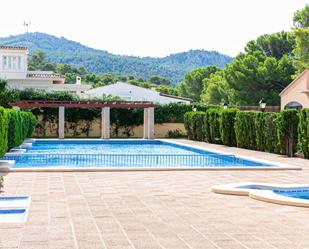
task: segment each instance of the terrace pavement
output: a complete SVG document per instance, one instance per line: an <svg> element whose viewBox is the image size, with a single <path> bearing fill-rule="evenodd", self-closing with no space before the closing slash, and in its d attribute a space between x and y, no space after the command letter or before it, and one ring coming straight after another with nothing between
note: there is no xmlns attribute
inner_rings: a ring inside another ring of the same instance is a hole
<svg viewBox="0 0 309 249"><path fill-rule="evenodd" d="M96 248L127 249L132 248L149 249L156 248L179 249L185 248L216 249L241 249L245 248L268 249L275 248L290 249L309 249L309 208L284 206L262 202L243 196L231 196L212 193L211 186L219 184L246 181L286 183L309 183L309 161L265 153L183 140L183 142L234 153L253 156L264 159L279 161L292 165L302 166L304 170L248 171L167 171L125 172L44 172L10 173L5 177L5 184L2 195L28 195L32 197L28 218L26 224L0 224L0 248L53 248Z"/></svg>

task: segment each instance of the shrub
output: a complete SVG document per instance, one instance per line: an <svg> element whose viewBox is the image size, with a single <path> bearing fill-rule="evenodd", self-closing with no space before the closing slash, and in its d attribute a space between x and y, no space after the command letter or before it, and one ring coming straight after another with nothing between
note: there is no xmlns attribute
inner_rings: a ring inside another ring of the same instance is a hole
<svg viewBox="0 0 309 249"><path fill-rule="evenodd" d="M31 112L25 112L16 110L6 109L8 121L8 148L10 148L18 146L24 141L24 139L31 136L34 130L37 123L37 122L34 116Z"/></svg>
<svg viewBox="0 0 309 249"><path fill-rule="evenodd" d="M285 110L280 112L280 115L278 119L278 141L280 148L279 147L279 152L288 156L293 156L296 151L298 140L298 125L299 121L298 112L295 110L289 109L291 110Z"/></svg>
<svg viewBox="0 0 309 249"><path fill-rule="evenodd" d="M309 159L309 108L306 108L301 110L299 118L299 129L298 127L299 139L300 149L301 149L306 159Z"/></svg>
<svg viewBox="0 0 309 249"><path fill-rule="evenodd" d="M180 129L176 129L174 130L168 130L167 134L164 136L167 138L181 138L185 137L185 135Z"/></svg>
<svg viewBox="0 0 309 249"><path fill-rule="evenodd" d="M221 109L213 108L206 111L205 124L206 127L204 128L206 138L208 142L213 143L221 143L220 123L221 111Z"/></svg>
<svg viewBox="0 0 309 249"><path fill-rule="evenodd" d="M277 135L279 131L278 122L280 115L280 113L268 113L258 112L256 116L255 122L256 130L256 146L257 150L270 152L275 153L273 152L279 153L280 149L278 138L278 135Z"/></svg>
<svg viewBox="0 0 309 249"><path fill-rule="evenodd" d="M2 157L6 152L8 148L8 112L2 107L0 107L0 157Z"/></svg>
<svg viewBox="0 0 309 249"><path fill-rule="evenodd" d="M256 127L255 122L258 112L254 111L240 111L236 113L235 122L235 130L237 145L239 147L249 149L256 149Z"/></svg>
<svg viewBox="0 0 309 249"><path fill-rule="evenodd" d="M234 108L229 108L231 109L222 110L221 114L220 123L220 130L222 142L224 145L231 146L235 146L237 145L236 138L235 130L234 126L236 114L239 110Z"/></svg>
<svg viewBox="0 0 309 249"><path fill-rule="evenodd" d="M204 139L203 125L206 113L205 112L201 112L197 111L195 112L187 112L184 116L184 123L188 136L189 139L200 141L203 141Z"/></svg>
<svg viewBox="0 0 309 249"><path fill-rule="evenodd" d="M22 124L21 115L19 111L13 110L7 110L8 116L8 148L16 147L22 143Z"/></svg>
<svg viewBox="0 0 309 249"><path fill-rule="evenodd" d="M264 121L265 125L264 132L264 139L265 143L264 150L271 153L280 153L280 150L278 136L277 137L278 131L278 122L280 115L280 113L264 113Z"/></svg>

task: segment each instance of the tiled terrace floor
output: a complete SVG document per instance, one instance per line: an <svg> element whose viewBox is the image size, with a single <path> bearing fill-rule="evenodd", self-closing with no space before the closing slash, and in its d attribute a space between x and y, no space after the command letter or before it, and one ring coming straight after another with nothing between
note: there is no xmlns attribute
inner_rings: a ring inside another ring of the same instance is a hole
<svg viewBox="0 0 309 249"><path fill-rule="evenodd" d="M255 181L285 183L309 183L309 160L283 158L279 156L214 145L206 145L213 148L219 148L230 152L270 159L303 166L303 171L196 171L144 172L56 173L11 173L5 177L5 185L3 195L28 195L32 197L28 220L24 225L8 224L0 224L0 248L105 248L118 249L138 248L142 249L163 248L177 249L186 248L225 248L230 249L257 248L261 249L276 248L288 249L309 248L309 209L276 205L254 200L247 197L220 195L210 192L211 186L218 184L245 181Z"/></svg>

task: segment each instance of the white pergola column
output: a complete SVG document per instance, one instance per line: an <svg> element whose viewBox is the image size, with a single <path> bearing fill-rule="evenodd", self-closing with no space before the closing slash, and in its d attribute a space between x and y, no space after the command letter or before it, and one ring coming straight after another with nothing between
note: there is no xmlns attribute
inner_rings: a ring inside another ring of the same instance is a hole
<svg viewBox="0 0 309 249"><path fill-rule="evenodd" d="M149 107L148 110L148 139L153 139L154 137L154 107Z"/></svg>
<svg viewBox="0 0 309 249"><path fill-rule="evenodd" d="M103 107L101 111L102 118L101 121L101 138L105 139L109 139L110 137L110 107Z"/></svg>
<svg viewBox="0 0 309 249"><path fill-rule="evenodd" d="M62 105L61 107L60 105L59 110L58 127L58 137L61 139L63 139L65 135L64 133L65 117L65 109Z"/></svg>
<svg viewBox="0 0 309 249"><path fill-rule="evenodd" d="M149 124L148 115L148 108L144 108L144 117L143 132L143 137L144 139L148 139L149 138L148 135L149 135L148 130L148 122Z"/></svg>

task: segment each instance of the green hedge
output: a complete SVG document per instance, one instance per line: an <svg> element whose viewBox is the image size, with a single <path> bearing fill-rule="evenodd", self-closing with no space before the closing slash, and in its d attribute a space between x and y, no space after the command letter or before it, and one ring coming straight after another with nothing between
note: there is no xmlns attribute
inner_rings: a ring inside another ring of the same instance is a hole
<svg viewBox="0 0 309 249"><path fill-rule="evenodd" d="M214 143L222 143L228 146L236 146L243 148L287 155L292 156L296 153L298 144L303 153L305 158L309 158L309 109L303 109L300 114L295 110L285 110L278 113L266 113L254 111L240 111L237 109L228 109L224 110L211 108L205 112L190 112L185 115L185 125L190 139L202 141L204 138L207 142Z"/></svg>
<svg viewBox="0 0 309 249"><path fill-rule="evenodd" d="M309 108L304 108L306 109L302 109L299 116L299 128L298 126L299 140L300 148L306 159L309 159Z"/></svg>
<svg viewBox="0 0 309 249"><path fill-rule="evenodd" d="M240 110L233 108L229 108L231 109L226 109L221 111L220 126L220 130L222 142L224 145L231 146L235 146L237 145L235 129L234 128L236 113Z"/></svg>
<svg viewBox="0 0 309 249"><path fill-rule="evenodd" d="M215 143L220 144L222 143L221 138L220 125L221 109L215 108L213 108L208 110L207 109L204 121L204 125L205 125L204 129L205 133L206 141L210 143Z"/></svg>
<svg viewBox="0 0 309 249"><path fill-rule="evenodd" d="M8 127L9 123L8 116L8 112L2 107L0 107L0 157L2 157L6 152L8 148Z"/></svg>
<svg viewBox="0 0 309 249"><path fill-rule="evenodd" d="M280 115L278 121L278 137L280 149L280 153L285 155L292 156L294 155L297 149L298 139L298 127L299 119L298 112L299 111L290 109L291 110L284 110L280 112Z"/></svg>
<svg viewBox="0 0 309 249"><path fill-rule="evenodd" d="M235 122L235 132L236 136L237 146L241 148L251 149L255 150L256 148L256 122L255 122L258 112L254 111L240 111L236 113Z"/></svg>
<svg viewBox="0 0 309 249"><path fill-rule="evenodd" d="M201 112L199 111L193 112L194 111L185 113L184 118L184 125L187 131L187 136L188 134L189 139L200 141L204 141L204 136L205 136L203 128L204 124L204 121L206 114L205 112Z"/></svg>
<svg viewBox="0 0 309 249"><path fill-rule="evenodd" d="M15 110L9 109L5 109L0 106L0 156L3 156L9 148L18 146L22 143L24 139L31 136L34 130L37 123L34 115L30 112L26 112Z"/></svg>
<svg viewBox="0 0 309 249"><path fill-rule="evenodd" d="M281 113L263 113L264 117L264 140L265 144L263 150L267 152L274 153L280 153L280 148L278 147L279 143L278 135L279 129L278 121L280 117Z"/></svg>

